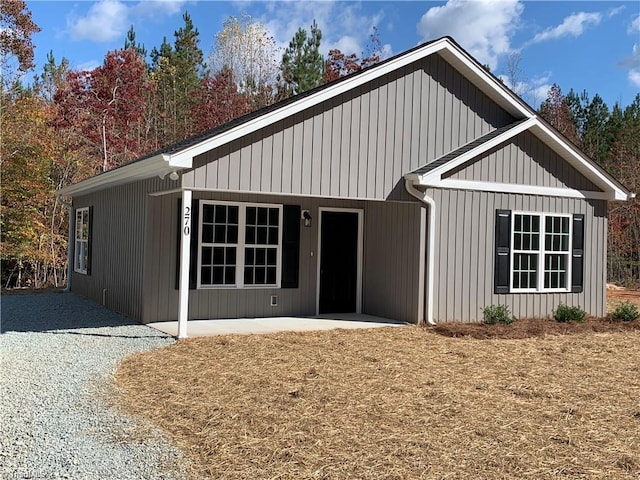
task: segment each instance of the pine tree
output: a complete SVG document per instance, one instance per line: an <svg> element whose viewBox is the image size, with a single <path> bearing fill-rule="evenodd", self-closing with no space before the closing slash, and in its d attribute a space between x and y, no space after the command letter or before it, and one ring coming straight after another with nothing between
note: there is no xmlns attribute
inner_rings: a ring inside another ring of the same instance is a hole
<svg viewBox="0 0 640 480"><path fill-rule="evenodd" d="M602 97L596 94L586 109L586 116L584 124L584 131L582 139L582 147L586 154L600 164L604 164L607 159L608 153L614 139L608 136L607 127L610 115L609 110Z"/></svg>
<svg viewBox="0 0 640 480"><path fill-rule="evenodd" d="M319 51L322 35L314 19L308 36L307 31L301 28L297 31L283 55L281 64L282 76L285 91L293 95L298 94L321 85L324 81L325 71L325 63L323 58Z"/></svg>
<svg viewBox="0 0 640 480"><path fill-rule="evenodd" d="M172 63L175 68L175 140L178 141L194 134L192 118L191 113L194 107L196 93L200 86L200 80L203 69L203 53L199 46L199 31L194 27L189 13L183 14L184 26L175 32L174 51L172 58Z"/></svg>
<svg viewBox="0 0 640 480"><path fill-rule="evenodd" d="M128 30L124 45L124 50L134 49L141 57L146 63L147 51L144 45L136 42L136 36L133 25L131 25L129 30Z"/></svg>

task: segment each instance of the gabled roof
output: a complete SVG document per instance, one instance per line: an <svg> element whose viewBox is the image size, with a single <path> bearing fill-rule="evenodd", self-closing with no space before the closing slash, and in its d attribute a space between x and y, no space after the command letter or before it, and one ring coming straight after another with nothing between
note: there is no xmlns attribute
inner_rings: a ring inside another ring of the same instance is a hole
<svg viewBox="0 0 640 480"><path fill-rule="evenodd" d="M526 119L520 120L499 128L474 140L443 156L405 175L417 185L434 187L468 189L508 193L524 193L551 196L616 200L626 200L635 196L619 182L586 156L568 140L537 115ZM569 164L603 191L579 191L567 188L555 188L476 181L445 179L445 174L468 161L481 156L491 149L512 139L517 135L528 130L539 138Z"/></svg>
<svg viewBox="0 0 640 480"><path fill-rule="evenodd" d="M169 173L191 168L195 157L206 152L263 128L358 87L382 76L433 54L438 54L513 117L521 120L482 137L440 159L438 167L425 165L425 174L451 164L484 146L493 144L496 140L521 128L528 120L536 119L536 112L476 61L451 38L444 37L421 45L355 73L246 115L198 135L144 156L130 163L61 189L56 194L74 196L157 176L164 178ZM606 178L604 182L616 191L616 198L626 198L629 192L599 168L593 165L591 169ZM580 157L582 162L593 163L568 143L566 147ZM562 139L551 131L547 135L552 141L562 143ZM421 175L417 170L409 175Z"/></svg>

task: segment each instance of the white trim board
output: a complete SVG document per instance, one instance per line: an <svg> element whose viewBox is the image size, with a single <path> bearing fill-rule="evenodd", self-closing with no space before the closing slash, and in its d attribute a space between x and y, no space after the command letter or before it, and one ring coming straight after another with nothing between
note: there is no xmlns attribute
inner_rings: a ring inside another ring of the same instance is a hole
<svg viewBox="0 0 640 480"><path fill-rule="evenodd" d="M613 193L608 192L586 191L567 188L544 187L540 186L517 184L509 184L493 182L474 181L450 179L444 179L425 186L430 187L467 190L483 191L501 193L523 194L556 197L603 200L614 200Z"/></svg>

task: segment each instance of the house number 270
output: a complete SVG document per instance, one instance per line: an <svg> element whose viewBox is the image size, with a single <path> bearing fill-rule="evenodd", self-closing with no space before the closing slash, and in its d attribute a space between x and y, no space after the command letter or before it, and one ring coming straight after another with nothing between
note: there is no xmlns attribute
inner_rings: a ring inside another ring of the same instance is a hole
<svg viewBox="0 0 640 480"><path fill-rule="evenodd" d="M184 211L183 219L184 221L183 234L185 235L189 235L190 233L190 225L191 211L191 207L189 206L185 206Z"/></svg>

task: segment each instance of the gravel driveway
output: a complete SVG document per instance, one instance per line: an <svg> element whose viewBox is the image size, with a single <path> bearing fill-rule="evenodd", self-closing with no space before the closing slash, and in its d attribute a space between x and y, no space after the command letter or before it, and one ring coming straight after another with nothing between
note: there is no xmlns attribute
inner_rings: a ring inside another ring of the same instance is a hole
<svg viewBox="0 0 640 480"><path fill-rule="evenodd" d="M169 345L175 340L151 328L134 323L126 318L70 293L44 293L25 295L5 295L1 298L0 341L0 479L177 479L187 477L179 466L180 454L162 439L160 433L140 436L141 424L110 407L105 400L114 370L121 359L129 354Z"/></svg>

